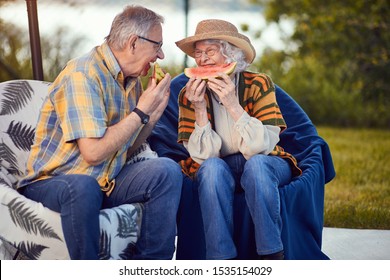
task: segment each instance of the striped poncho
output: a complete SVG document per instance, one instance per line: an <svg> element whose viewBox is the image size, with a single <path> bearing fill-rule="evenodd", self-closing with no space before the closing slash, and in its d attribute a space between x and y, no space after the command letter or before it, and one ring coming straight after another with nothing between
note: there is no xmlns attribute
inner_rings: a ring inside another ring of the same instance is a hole
<svg viewBox="0 0 390 280"><path fill-rule="evenodd" d="M274 84L267 75L249 72L245 72L240 73L238 94L240 104L249 115L258 119L265 125L272 125L281 127L281 132L286 129L286 125L276 100ZM195 112L190 102L185 96L186 89L184 86L179 95L179 113L178 136L178 142L188 141L195 128ZM276 145L275 149L268 155L273 156L279 156L287 160L290 164L292 168L292 172L294 176L299 176L302 172L298 166L297 162L294 156L284 151L282 147ZM200 165L190 157L185 160L180 161L179 163L184 173L193 178ZM213 109L210 92L206 91L205 97L207 104L207 115L213 129L214 129Z"/></svg>

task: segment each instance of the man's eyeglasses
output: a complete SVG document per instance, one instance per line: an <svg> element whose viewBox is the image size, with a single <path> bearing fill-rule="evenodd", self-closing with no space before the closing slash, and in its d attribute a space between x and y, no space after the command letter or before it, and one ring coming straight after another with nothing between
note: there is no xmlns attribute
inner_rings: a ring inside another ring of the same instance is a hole
<svg viewBox="0 0 390 280"><path fill-rule="evenodd" d="M205 50L207 51L203 51L196 49L194 52L194 57L196 58L200 58L203 54L203 53L207 55L207 57L212 57L218 50L214 48L210 48L210 49Z"/></svg>
<svg viewBox="0 0 390 280"><path fill-rule="evenodd" d="M157 46L156 52L158 52L161 48L163 44L162 40L161 42L159 42L143 37L138 35L139 38L154 44Z"/></svg>

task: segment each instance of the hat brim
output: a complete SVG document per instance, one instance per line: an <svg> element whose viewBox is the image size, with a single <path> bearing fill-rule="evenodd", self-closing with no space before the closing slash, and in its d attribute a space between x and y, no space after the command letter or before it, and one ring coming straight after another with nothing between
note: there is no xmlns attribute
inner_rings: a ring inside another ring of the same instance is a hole
<svg viewBox="0 0 390 280"><path fill-rule="evenodd" d="M216 32L214 33L210 33L191 36L176 42L176 45L185 53L191 57L194 57L195 42L210 39L215 39L224 40L239 48L244 52L247 63L252 63L255 57L256 53L254 48L247 37L243 35L239 34L230 35L225 32L221 33L222 32Z"/></svg>

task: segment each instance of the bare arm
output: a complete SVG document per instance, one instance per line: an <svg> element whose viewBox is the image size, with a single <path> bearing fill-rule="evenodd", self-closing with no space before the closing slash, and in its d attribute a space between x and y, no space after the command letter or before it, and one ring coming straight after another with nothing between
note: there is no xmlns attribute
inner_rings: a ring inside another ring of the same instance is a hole
<svg viewBox="0 0 390 280"><path fill-rule="evenodd" d="M125 118L113 126L108 127L103 137L99 138L81 138L77 140L80 151L85 160L92 165L97 165L116 153L120 148L126 144L129 140L139 129L143 125L139 117L136 113L132 112ZM169 100L169 89L171 78L168 73L163 80L157 85L154 80L149 83L148 87L141 96L136 106L145 113L150 115L150 122L144 126L133 145L129 149L128 154L132 154L146 139L150 134L153 128L161 116Z"/></svg>

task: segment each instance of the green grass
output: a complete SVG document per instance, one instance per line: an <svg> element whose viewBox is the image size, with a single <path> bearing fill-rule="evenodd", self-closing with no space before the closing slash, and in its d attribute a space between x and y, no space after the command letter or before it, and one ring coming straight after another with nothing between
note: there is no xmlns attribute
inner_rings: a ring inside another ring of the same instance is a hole
<svg viewBox="0 0 390 280"><path fill-rule="evenodd" d="M330 147L336 172L336 176L331 182L326 185L325 192L325 226L329 227L367 229L390 229L390 130L357 129L341 128L318 127L318 132L327 142Z"/></svg>

